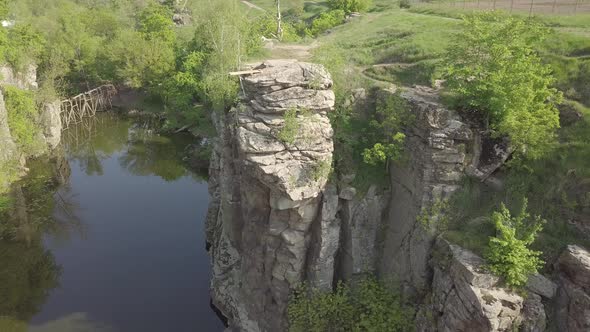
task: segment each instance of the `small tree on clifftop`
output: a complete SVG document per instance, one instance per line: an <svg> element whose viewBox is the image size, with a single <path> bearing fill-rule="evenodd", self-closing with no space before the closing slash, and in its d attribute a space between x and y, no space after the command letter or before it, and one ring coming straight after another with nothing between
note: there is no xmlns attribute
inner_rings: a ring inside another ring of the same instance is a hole
<svg viewBox="0 0 590 332"><path fill-rule="evenodd" d="M531 20L522 20L495 12L472 14L464 18L464 28L456 37L447 54L447 84L450 90L457 98L461 109L476 113L485 126L489 127L497 136L505 135L509 136L512 144L518 153L534 158L541 156L549 149L554 141L556 130L559 126L559 118L556 106L562 99L561 93L551 87L555 80L552 76L550 67L542 63L534 48L547 35L548 29Z"/></svg>

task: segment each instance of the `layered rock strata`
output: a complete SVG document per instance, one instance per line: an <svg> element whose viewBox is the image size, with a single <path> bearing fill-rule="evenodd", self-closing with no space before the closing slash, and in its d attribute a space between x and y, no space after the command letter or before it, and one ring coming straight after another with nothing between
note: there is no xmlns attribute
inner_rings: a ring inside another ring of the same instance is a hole
<svg viewBox="0 0 590 332"><path fill-rule="evenodd" d="M210 168L210 192L212 197L207 222L207 234L213 265L211 286L213 302L229 320L230 325L244 331L281 331L286 329L286 307L290 290L307 278L319 287L331 288L335 252L337 247L340 222L336 217L338 197L335 188L325 188L332 161L332 130L327 114L334 107L334 96L331 77L322 66L294 61L278 60L264 62L255 68L261 72L240 79L244 96L239 106L224 114L214 114L218 133Z"/></svg>

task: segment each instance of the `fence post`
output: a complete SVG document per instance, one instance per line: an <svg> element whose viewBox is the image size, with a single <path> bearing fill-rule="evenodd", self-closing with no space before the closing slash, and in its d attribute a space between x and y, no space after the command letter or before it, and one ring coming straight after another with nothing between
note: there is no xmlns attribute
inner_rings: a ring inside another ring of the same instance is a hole
<svg viewBox="0 0 590 332"><path fill-rule="evenodd" d="M514 12L513 11L514 4L514 0L511 0L510 13Z"/></svg>

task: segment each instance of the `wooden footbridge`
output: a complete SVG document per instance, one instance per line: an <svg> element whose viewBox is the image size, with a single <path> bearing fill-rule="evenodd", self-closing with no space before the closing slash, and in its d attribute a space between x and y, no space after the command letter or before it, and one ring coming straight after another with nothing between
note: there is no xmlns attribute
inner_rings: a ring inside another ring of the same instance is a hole
<svg viewBox="0 0 590 332"><path fill-rule="evenodd" d="M61 107L60 112L62 120L62 124L64 129L68 128L71 123L80 123L84 117L94 117L97 111L102 111L112 109L112 98L118 93L113 84L107 84L88 91L66 100L61 101Z"/></svg>

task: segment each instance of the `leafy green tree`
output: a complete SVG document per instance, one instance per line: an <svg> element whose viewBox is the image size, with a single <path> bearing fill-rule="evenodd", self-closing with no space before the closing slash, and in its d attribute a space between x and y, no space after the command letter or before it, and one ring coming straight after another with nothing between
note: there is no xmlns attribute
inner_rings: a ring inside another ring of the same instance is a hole
<svg viewBox="0 0 590 332"><path fill-rule="evenodd" d="M147 40L158 39L172 46L177 38L173 29L174 23L172 20L172 12L168 7L154 3L150 3L140 14L139 21L139 30Z"/></svg>
<svg viewBox="0 0 590 332"><path fill-rule="evenodd" d="M492 213L492 220L497 232L496 236L490 238L486 259L488 260L490 270L496 274L504 278L507 285L513 287L520 287L526 284L529 276L537 271L544 264L540 258L541 252L532 250L529 248L535 240L537 235L541 230L545 221L538 216L531 218L531 216L527 211L527 200L525 199L521 211L517 216L513 217L508 209L502 204L499 211Z"/></svg>
<svg viewBox="0 0 590 332"><path fill-rule="evenodd" d="M551 72L551 68L543 64L534 47L547 35L547 28L532 20L524 20L494 12L484 12L464 17L463 29L455 38L447 53L447 87L458 97L458 104L464 111L473 113L480 118L483 125L489 127L496 136L506 135L510 137L512 145L519 154L534 158L540 157L550 149L555 137L555 132L559 125L558 111L556 107L562 100L561 93L551 87L554 82Z"/></svg>
<svg viewBox="0 0 590 332"><path fill-rule="evenodd" d="M341 9L336 9L322 13L316 18L312 22L310 26L306 31L307 34L313 36L317 36L323 32L344 22L345 15L345 11Z"/></svg>
<svg viewBox="0 0 590 332"><path fill-rule="evenodd" d="M343 10L346 14L353 12L359 12L367 10L371 4L371 0L328 0L328 5L329 3L330 8L335 9Z"/></svg>
<svg viewBox="0 0 590 332"><path fill-rule="evenodd" d="M384 97L377 100L375 111L369 123L369 129L365 136L369 147L365 148L362 154L364 162L371 165L375 165L386 162L388 160L398 160L402 158L406 135L402 132L402 128L410 124L413 120L413 115L409 110L409 104L397 94Z"/></svg>

